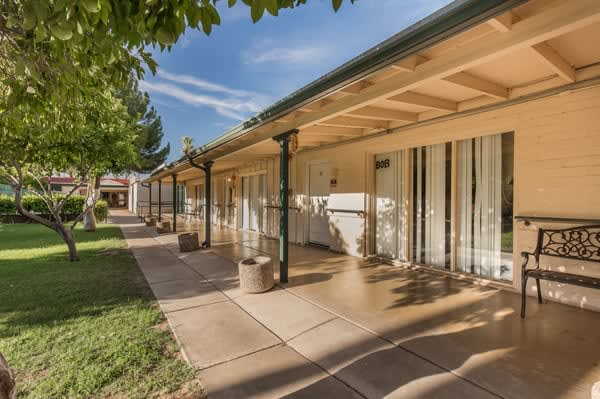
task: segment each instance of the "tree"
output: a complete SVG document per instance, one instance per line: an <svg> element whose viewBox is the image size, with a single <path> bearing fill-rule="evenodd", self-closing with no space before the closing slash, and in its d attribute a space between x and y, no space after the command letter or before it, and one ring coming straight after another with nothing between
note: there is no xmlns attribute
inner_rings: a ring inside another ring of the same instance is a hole
<svg viewBox="0 0 600 399"><path fill-rule="evenodd" d="M68 245L70 260L78 259L72 232L74 227L83 217L85 210L68 229L59 216L65 200L53 197L45 187L42 178L57 171L68 171L78 178L78 188L107 172L118 173L130 167L132 159L136 159L135 145L139 132L130 123L130 116L124 106L113 95L116 87L125 88L132 76L143 78L145 67L154 73L157 66L146 47L170 48L188 28L201 29L209 35L213 26L220 24L220 16L215 6L218 0L0 0L0 175L8 179L15 189L16 204L18 212L58 232ZM227 0L229 8L239 4L248 5L253 22L259 21L266 11L275 16L280 10L306 4L307 0ZM54 218L47 220L22 208L21 200L22 190L31 190L44 199ZM140 139L145 148L153 149L157 137L150 134ZM150 126L158 120L151 111L148 115ZM332 0L333 7L336 11L344 0Z"/></svg>
<svg viewBox="0 0 600 399"><path fill-rule="evenodd" d="M90 197L80 215L68 225L62 218L61 211L67 200L88 182L109 172L118 173L126 169L134 155L136 134L126 109L111 93L97 88L94 93L89 88L84 100L61 101L59 107L50 101L42 113L38 105L35 112L25 103L5 114L5 118L0 119L0 174L10 182L15 192L15 205L19 213L57 232L63 238L68 248L70 261L79 260L72 231L89 209L93 209L94 201ZM44 178L55 173L67 171L75 178L76 184L70 192L60 197L55 196L48 188ZM23 208L22 196L25 191L38 196L44 201L51 215L49 219Z"/></svg>
<svg viewBox="0 0 600 399"><path fill-rule="evenodd" d="M130 116L133 120L137 121L138 131L138 136L136 140L136 145L139 155L129 168L133 171L144 173L150 172L163 163L166 159L170 151L170 145L168 144L161 148L161 142L164 134L161 119L154 107L150 106L150 101L148 93L142 93L138 88L138 81L133 75L128 83L122 90L118 90L116 95L125 105Z"/></svg>
<svg viewBox="0 0 600 399"><path fill-rule="evenodd" d="M99 86L118 83L124 86L133 70L139 78L143 76L144 64L154 73L157 65L145 47L171 48L188 28L201 29L207 34L211 33L213 26L220 24L220 16L215 6L218 0L185 0L171 1L149 0L0 0L0 58L3 64L0 69L10 90L11 101L18 101L24 98L30 100L33 95L44 97L57 91L76 91L81 80L93 76ZM306 4L308 0L227 0L228 6L244 5L249 7L252 20L256 23L266 12L277 16L280 10ZM334 10L338 10L344 0L331 0ZM23 97L24 92L29 92L30 96Z"/></svg>

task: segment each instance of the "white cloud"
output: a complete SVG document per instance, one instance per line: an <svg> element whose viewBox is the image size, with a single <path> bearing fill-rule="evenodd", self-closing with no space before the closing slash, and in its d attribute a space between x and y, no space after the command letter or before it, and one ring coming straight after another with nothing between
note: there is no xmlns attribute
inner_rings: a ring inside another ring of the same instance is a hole
<svg viewBox="0 0 600 399"><path fill-rule="evenodd" d="M180 83L190 85L207 91L223 93L238 97L253 96L257 96L257 94L242 90L232 89L222 85L217 84L189 75L177 75L161 70L159 70L157 74L159 77L172 82Z"/></svg>
<svg viewBox="0 0 600 399"><path fill-rule="evenodd" d="M234 96L230 95L223 97L195 92L171 83L140 81L140 90L155 94L161 94L172 98L183 103L198 107L208 107L213 109L220 114L229 118L240 120L244 120L249 116L259 111L264 107L263 103L257 101L255 97L260 96L247 95L243 96L239 95ZM169 80L188 84L195 87L202 87L195 84L189 80L196 78L186 75L173 75L166 73L173 78ZM207 86L215 85L211 83L199 80L197 82L204 82ZM179 76L183 77L178 80ZM227 92L224 94L231 94Z"/></svg>
<svg viewBox="0 0 600 399"><path fill-rule="evenodd" d="M299 45L292 47L271 47L264 43L242 52L242 59L245 64L277 63L282 64L296 64L305 65L322 63L324 59L329 56L329 52L327 48L321 46L303 45Z"/></svg>

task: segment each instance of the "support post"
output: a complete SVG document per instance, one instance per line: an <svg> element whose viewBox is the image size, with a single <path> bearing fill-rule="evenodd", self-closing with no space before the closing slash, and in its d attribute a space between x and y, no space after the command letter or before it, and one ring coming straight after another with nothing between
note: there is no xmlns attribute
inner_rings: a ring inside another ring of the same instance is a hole
<svg viewBox="0 0 600 399"><path fill-rule="evenodd" d="M173 173L172 178L173 191L172 194L172 212L173 218L172 225L173 223L172 231L176 233L176 228L177 206L177 175Z"/></svg>
<svg viewBox="0 0 600 399"><path fill-rule="evenodd" d="M279 243L280 283L288 283L288 194L288 167L289 145L290 139L292 135L299 132L295 129L272 138L279 143L280 147L280 212L279 235Z"/></svg>
<svg viewBox="0 0 600 399"><path fill-rule="evenodd" d="M212 211L211 202L211 168L214 162L212 161L208 161L203 163L204 170L205 174L205 240L203 244L204 248L210 248L211 244L211 209Z"/></svg>
<svg viewBox="0 0 600 399"><path fill-rule="evenodd" d="M162 182L159 178L158 183L158 221L161 221L161 206L162 188Z"/></svg>
<svg viewBox="0 0 600 399"><path fill-rule="evenodd" d="M149 210L148 212L150 217L152 217L152 183L150 183L148 184L149 194Z"/></svg>

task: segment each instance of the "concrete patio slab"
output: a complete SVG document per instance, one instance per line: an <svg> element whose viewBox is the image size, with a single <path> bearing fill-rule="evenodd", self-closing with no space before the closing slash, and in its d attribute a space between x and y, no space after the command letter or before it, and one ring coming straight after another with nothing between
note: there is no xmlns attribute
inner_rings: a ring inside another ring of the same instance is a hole
<svg viewBox="0 0 600 399"><path fill-rule="evenodd" d="M327 321L332 320L335 316L282 289L276 288L268 292L260 294L256 294L244 295L234 299L238 304L260 322L286 341Z"/></svg>
<svg viewBox="0 0 600 399"><path fill-rule="evenodd" d="M284 397L293 398L357 398L361 397L339 381L329 376L320 369L286 346L278 346L207 369L200 371L200 380L211 398L280 398Z"/></svg>
<svg viewBox="0 0 600 399"><path fill-rule="evenodd" d="M393 397L402 398L422 398L426 397L447 398L492 398L496 396L411 353L398 348L363 330L341 319L337 319L320 326L292 340L287 344L309 359L325 368L329 372L369 398Z"/></svg>
<svg viewBox="0 0 600 399"><path fill-rule="evenodd" d="M259 239L256 234L217 229L220 242L208 252L179 253L175 245L176 235L161 237L159 243L144 226L124 225L124 231L140 246L131 248L143 270L156 274L172 268L184 267L200 282L204 276L224 292L226 301L166 312L185 353L192 352L191 361L200 367L213 366L202 371L209 394L237 396L237 392L248 392L248 396L272 396L345 397L348 384L367 397L481 397L590 399L591 387L600 381L600 314L553 303L538 304L529 300L527 320L518 317L519 297L512 292L494 289L437 273L389 266L309 247L291 246L290 282L281 289L257 296L245 296L239 289L235 260L247 255L265 253L277 261L276 241ZM270 363L243 365L242 359L260 359L259 354L281 348L282 339L302 359L317 367L326 377L288 390L285 382L274 388L266 379L273 375L281 377L292 371L285 366L288 361L271 359L277 372L271 372ZM186 279L172 281L173 294L162 293L167 296L202 289L188 287ZM313 305L334 319L316 323L320 318L311 311ZM342 381L342 394L327 393ZM222 375L217 371L231 369L240 375ZM266 371L253 373L259 367L267 367ZM308 324L311 328L301 331Z"/></svg>
<svg viewBox="0 0 600 399"><path fill-rule="evenodd" d="M154 284L162 282L180 280L196 280L199 276L180 262L176 263L177 259L176 258L168 263L158 260L154 260L153 263L149 264L141 268L149 284Z"/></svg>
<svg viewBox="0 0 600 399"><path fill-rule="evenodd" d="M195 252L195 253L183 256L180 259L191 268L218 287L225 295L231 298L236 298L245 294L240 287L237 264L227 259L210 252Z"/></svg>
<svg viewBox="0 0 600 399"><path fill-rule="evenodd" d="M312 361L318 363L329 372L333 374L350 365L360 359L372 353L387 349L393 348L393 345L362 329L342 319L337 318L321 325L291 340L287 344Z"/></svg>
<svg viewBox="0 0 600 399"><path fill-rule="evenodd" d="M164 312L170 312L229 300L226 296L209 282L196 279L191 279L187 280L178 280L160 283L151 285L152 290L160 305Z"/></svg>
<svg viewBox="0 0 600 399"><path fill-rule="evenodd" d="M228 361L282 343L279 339L237 306L231 302L220 302L213 304L167 313L167 317L183 350L185 355L190 363L199 368L203 368Z"/></svg>

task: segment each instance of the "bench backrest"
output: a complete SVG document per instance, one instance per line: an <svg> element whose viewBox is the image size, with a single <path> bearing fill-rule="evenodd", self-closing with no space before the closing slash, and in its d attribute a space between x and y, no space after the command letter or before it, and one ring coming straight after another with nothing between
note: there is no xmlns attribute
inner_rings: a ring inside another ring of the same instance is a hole
<svg viewBox="0 0 600 399"><path fill-rule="evenodd" d="M538 239L535 253L537 260L542 255L596 262L600 262L600 225L589 225L570 228L560 229L539 229L538 234Z"/></svg>

